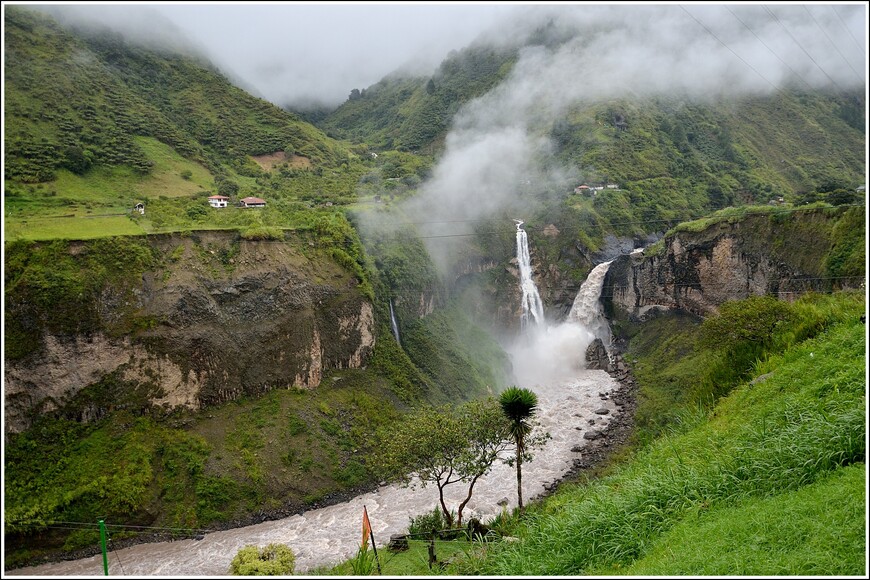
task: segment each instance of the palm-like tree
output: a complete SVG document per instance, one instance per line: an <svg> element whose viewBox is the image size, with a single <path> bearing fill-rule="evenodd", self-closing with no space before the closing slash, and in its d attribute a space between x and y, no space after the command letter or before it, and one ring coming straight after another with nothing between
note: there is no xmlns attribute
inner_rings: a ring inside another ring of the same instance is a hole
<svg viewBox="0 0 870 580"><path fill-rule="evenodd" d="M522 489L522 460L525 453L525 439L532 430L533 426L530 420L537 408L538 402L537 395L528 389L511 386L501 393L499 402L504 413L510 422L510 434L516 445L516 462L518 501L519 510L523 510Z"/></svg>

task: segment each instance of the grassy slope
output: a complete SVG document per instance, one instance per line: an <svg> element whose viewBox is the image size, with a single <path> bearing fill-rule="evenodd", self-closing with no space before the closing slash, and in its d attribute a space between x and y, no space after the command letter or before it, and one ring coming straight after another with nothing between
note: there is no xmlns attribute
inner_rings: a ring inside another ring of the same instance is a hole
<svg viewBox="0 0 870 580"><path fill-rule="evenodd" d="M863 519L867 497L856 482L865 476L865 326L856 319L863 310L863 296L819 301L818 310L827 313L828 327L822 334L793 346L757 366L753 375L769 375L763 380L743 384L720 401L709 416L699 412L635 454L633 458L609 476L593 483L564 489L529 513L527 520L515 532L523 538L520 543L499 545L486 559L468 561L458 569L464 573L568 575L585 574L734 574L736 569L748 574L819 574L827 562L842 574L865 574ZM824 511L831 531L806 541L816 524L802 530L798 523L814 520L814 513ZM771 514L764 530L753 536L758 520L738 523L730 518L758 510ZM845 490L852 494L836 509L827 509L832 494ZM729 542L731 531L749 542ZM686 560L675 561L670 554L686 554Z"/></svg>

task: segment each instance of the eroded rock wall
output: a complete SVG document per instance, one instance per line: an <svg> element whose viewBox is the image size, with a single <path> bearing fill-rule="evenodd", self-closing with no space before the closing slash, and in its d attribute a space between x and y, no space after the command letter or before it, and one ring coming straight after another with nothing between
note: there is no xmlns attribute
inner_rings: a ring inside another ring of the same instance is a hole
<svg viewBox="0 0 870 580"><path fill-rule="evenodd" d="M864 281L860 276L847 278L832 276L826 267L826 259L837 240L832 234L838 215L830 210L784 218L774 215L750 215L738 221L721 221L699 232L683 231L664 238L664 248L655 253L637 252L620 256L610 265L601 296L608 312L618 311L632 319L641 319L652 309L677 309L701 316L713 315L725 301L743 299L756 295L772 294L785 299L793 299L808 291L828 291L838 288L856 287Z"/></svg>
<svg viewBox="0 0 870 580"><path fill-rule="evenodd" d="M231 233L205 233L192 236L165 236L148 241L158 248L159 264L142 275L140 284L121 290L106 287L99 295L117 295L124 306L124 314L104 303L97 306L104 326L99 331L73 335L43 334L40 350L20 360L6 360L4 397L7 432L26 430L37 414L65 408L83 420L125 403L119 399L99 402L106 407L94 410L92 397L87 405L76 405L80 393L111 375L114 383L124 386L120 392L147 392L151 405L168 408L180 406L195 409L250 394L286 387L316 388L329 369L358 368L364 366L375 345L375 324L372 303L360 292L356 278L326 257L289 242L240 240ZM132 332L119 332L131 316L140 322Z"/></svg>

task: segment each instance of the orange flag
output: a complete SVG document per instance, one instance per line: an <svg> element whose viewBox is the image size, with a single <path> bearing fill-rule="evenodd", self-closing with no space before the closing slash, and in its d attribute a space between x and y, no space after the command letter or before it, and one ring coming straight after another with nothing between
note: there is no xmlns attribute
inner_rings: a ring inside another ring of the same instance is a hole
<svg viewBox="0 0 870 580"><path fill-rule="evenodd" d="M372 532L370 523L366 507L364 506L363 520L362 527L362 549L366 551L369 538Z"/></svg>

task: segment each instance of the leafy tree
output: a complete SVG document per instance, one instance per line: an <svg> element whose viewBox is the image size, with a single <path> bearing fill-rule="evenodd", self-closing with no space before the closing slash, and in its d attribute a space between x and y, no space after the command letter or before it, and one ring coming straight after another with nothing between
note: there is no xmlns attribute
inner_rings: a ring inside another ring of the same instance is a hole
<svg viewBox="0 0 870 580"><path fill-rule="evenodd" d="M288 546L281 544L269 544L261 550L257 546L249 545L242 548L232 560L229 571L230 575L256 575L283 576L292 574L295 566L295 555Z"/></svg>
<svg viewBox="0 0 870 580"><path fill-rule="evenodd" d="M522 464L526 450L527 437L531 434L534 425L531 420L536 411L538 403L537 395L528 389L512 386L501 393L499 400L502 410L510 423L509 432L516 446L515 460L517 477L518 503L519 510L523 510L522 487Z"/></svg>
<svg viewBox="0 0 870 580"><path fill-rule="evenodd" d="M860 197L856 191L849 189L839 188L825 193L823 197L829 203L836 206L857 203L860 199Z"/></svg>
<svg viewBox="0 0 870 580"><path fill-rule="evenodd" d="M239 190L238 184L233 181L219 177L215 177L215 183L218 194L229 197L235 196Z"/></svg>
<svg viewBox="0 0 870 580"><path fill-rule="evenodd" d="M379 452L374 461L374 470L383 476L410 484L416 474L423 487L433 483L438 489L440 506L448 525L453 525L453 516L444 499L444 489L451 484L466 483L469 491L456 512L457 524L461 526L463 509L471 499L476 482L489 471L510 442L507 423L493 398L464 404L457 409L429 407L418 410L406 421L397 426L379 432Z"/></svg>
<svg viewBox="0 0 870 580"><path fill-rule="evenodd" d="M66 148L64 166L76 174L81 175L85 173L90 168L94 161L94 156L93 152L78 146L71 146Z"/></svg>
<svg viewBox="0 0 870 580"><path fill-rule="evenodd" d="M471 499L474 487L479 478L487 474L510 443L508 427L499 407L494 398L488 398L483 400L473 401L462 406L459 410L459 419L467 438L467 445L460 459L460 464L468 485L468 492L466 497L460 504L457 510L458 525L462 525L462 511Z"/></svg>

